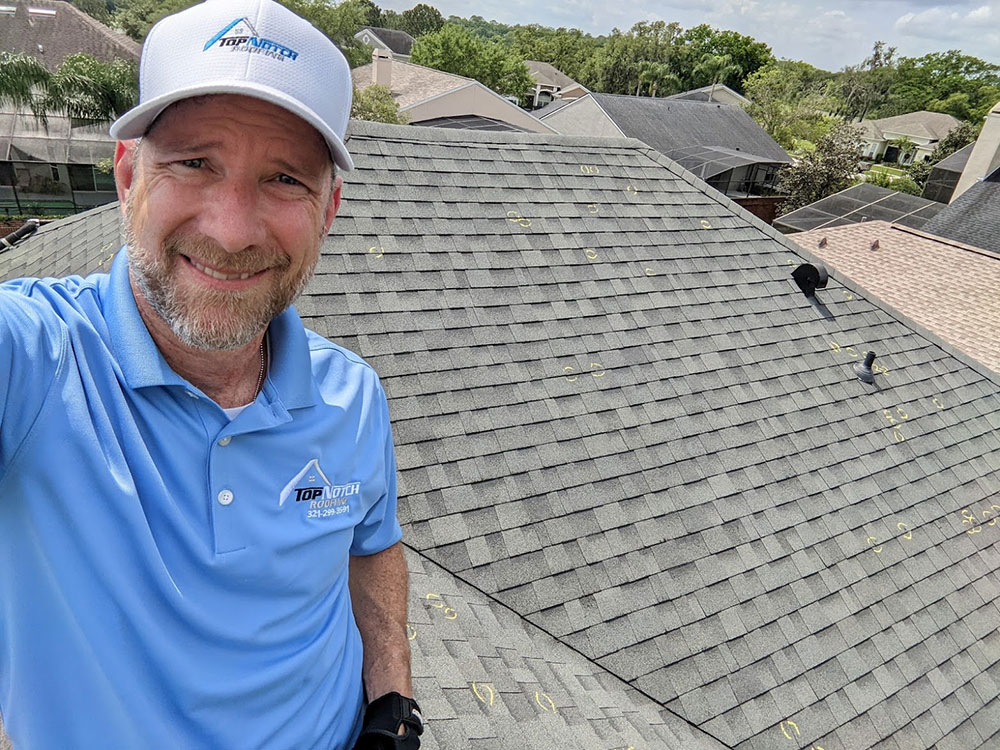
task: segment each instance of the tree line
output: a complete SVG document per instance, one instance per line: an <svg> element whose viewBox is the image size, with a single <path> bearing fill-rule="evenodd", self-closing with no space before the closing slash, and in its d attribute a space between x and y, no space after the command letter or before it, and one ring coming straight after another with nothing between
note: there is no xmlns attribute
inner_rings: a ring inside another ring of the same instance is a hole
<svg viewBox="0 0 1000 750"><path fill-rule="evenodd" d="M955 49L916 57L897 57L896 49L879 40L863 60L833 73L799 61L777 60L769 46L746 35L701 24L685 30L678 23L640 21L627 30L595 36L574 28L551 28L535 24L509 25L475 16L446 18L433 6L422 2L403 12L381 9L373 0L279 0L320 29L343 50L353 68L370 62L371 50L353 37L364 25L405 31L415 38L412 62L474 79L527 105L534 85L524 60L545 61L594 92L660 97L695 88L726 85L748 97L747 112L812 174L804 188L784 179L785 189L806 196L846 186L844 168L851 154L860 155L858 136L844 124L923 110L948 113L967 124L932 157L941 158L974 139L984 117L1000 97L1000 67ZM111 120L133 106L137 98L137 66L127 62L102 63L85 55L71 55L54 74L29 56L0 53L0 99L42 116L54 111L85 119ZM160 18L194 4L197 0L72 0L81 9L139 42ZM405 123L388 89L374 86L356 94L353 117ZM931 162L910 167L910 180L892 186L918 192L928 174ZM815 174L839 174L816 187Z"/></svg>

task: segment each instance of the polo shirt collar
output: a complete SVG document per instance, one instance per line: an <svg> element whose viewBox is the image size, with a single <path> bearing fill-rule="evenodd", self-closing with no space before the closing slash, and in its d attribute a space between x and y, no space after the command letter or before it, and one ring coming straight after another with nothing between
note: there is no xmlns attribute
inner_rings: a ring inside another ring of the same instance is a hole
<svg viewBox="0 0 1000 750"><path fill-rule="evenodd" d="M127 385L134 389L157 386L178 386L191 389L191 384L171 369L154 342L139 313L129 280L127 248L123 247L114 260L102 294L104 315L110 336L110 344ZM315 405L317 396L312 379L311 362L308 342L302 322L294 307L290 306L273 320L269 327L270 358L265 395L272 399L280 400L285 408L299 408Z"/></svg>

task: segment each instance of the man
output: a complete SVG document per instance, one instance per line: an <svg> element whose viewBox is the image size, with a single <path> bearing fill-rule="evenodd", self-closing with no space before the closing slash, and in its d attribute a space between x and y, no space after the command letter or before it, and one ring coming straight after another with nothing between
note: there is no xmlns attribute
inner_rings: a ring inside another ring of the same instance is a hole
<svg viewBox="0 0 1000 750"><path fill-rule="evenodd" d="M333 170L353 167L344 143L352 87L346 60L320 32L273 0L210 0L161 21L148 35L140 62L140 104L111 126L118 143L115 170L127 241L107 275L9 282L0 286L0 710L16 750L144 749L283 750L418 748L422 724L412 695L406 622L407 575L396 518L395 465L385 396L374 373L359 357L304 329L291 303L308 281L340 203L341 179Z"/></svg>

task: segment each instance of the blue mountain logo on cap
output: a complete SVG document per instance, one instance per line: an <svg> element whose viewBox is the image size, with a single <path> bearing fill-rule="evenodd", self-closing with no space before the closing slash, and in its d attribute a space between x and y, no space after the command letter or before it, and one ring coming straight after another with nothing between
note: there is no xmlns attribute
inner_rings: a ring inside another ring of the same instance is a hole
<svg viewBox="0 0 1000 750"><path fill-rule="evenodd" d="M298 52L284 45L261 36L247 18L240 17L235 19L217 33L205 44L203 51L207 51L214 46L251 54L261 54L282 61L287 60L297 60Z"/></svg>

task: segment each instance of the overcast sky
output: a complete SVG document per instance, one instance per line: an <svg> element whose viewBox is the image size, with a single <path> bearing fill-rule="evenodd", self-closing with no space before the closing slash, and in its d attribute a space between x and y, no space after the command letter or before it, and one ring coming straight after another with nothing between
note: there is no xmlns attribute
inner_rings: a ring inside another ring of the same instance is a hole
<svg viewBox="0 0 1000 750"><path fill-rule="evenodd" d="M575 27L596 35L609 33L615 26L624 31L640 20L677 21L686 29L704 22L721 29L732 29L767 43L778 57L802 60L828 70L838 70L849 64L860 63L878 38L898 48L898 55L915 56L954 48L1000 65L1000 0L970 0L944 3L933 0L830 0L816 4L802 0L582 0L479 0L426 0L445 15L480 16L510 24L538 24L555 27ZM380 7L402 11L411 7L419 0L375 0Z"/></svg>

